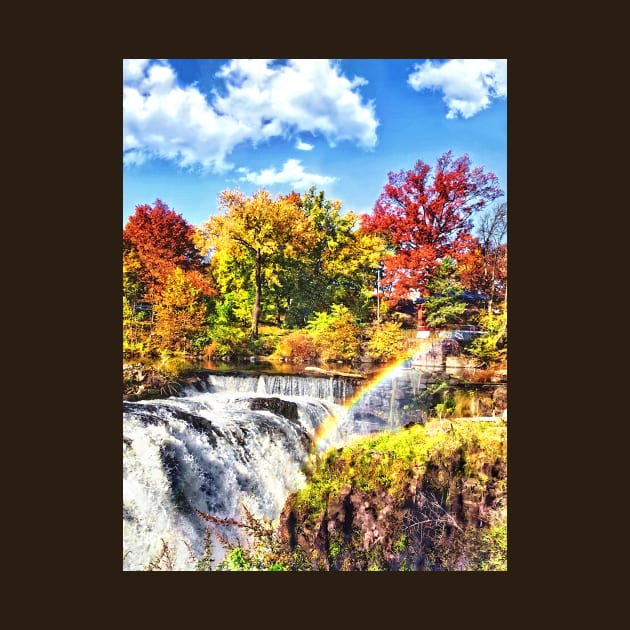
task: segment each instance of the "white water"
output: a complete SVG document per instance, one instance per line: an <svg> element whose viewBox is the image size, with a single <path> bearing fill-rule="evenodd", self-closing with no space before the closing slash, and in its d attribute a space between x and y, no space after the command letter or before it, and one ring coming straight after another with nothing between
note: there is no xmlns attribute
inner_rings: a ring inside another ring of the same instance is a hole
<svg viewBox="0 0 630 630"><path fill-rule="evenodd" d="M334 376L316 377L297 375L273 375L267 374L251 375L209 374L207 378L208 391L217 392L246 392L285 396L296 396L312 398L343 404L354 392L354 387L347 379Z"/></svg>
<svg viewBox="0 0 630 630"><path fill-rule="evenodd" d="M295 379L285 378L284 386L301 394L274 396L263 390L261 383L269 385L272 393L284 387L273 377L259 378L218 376L209 378L205 393L190 389L181 397L124 404L123 423L123 571L144 570L150 562L156 560L164 542L168 545L174 570L194 570L204 551L205 522L194 510L198 510L216 517L245 521L240 507L244 506L255 518L277 519L288 495L305 485L306 480L302 469L308 458L315 429L329 414L340 408L333 402L331 385L321 386L327 379L304 379L299 387ZM295 421L266 410L249 409L252 398L268 398L272 397L297 404L298 417ZM213 557L216 564L223 556L223 548L213 540ZM219 530L233 538L237 528L223 529ZM323 397L305 396L310 391Z"/></svg>

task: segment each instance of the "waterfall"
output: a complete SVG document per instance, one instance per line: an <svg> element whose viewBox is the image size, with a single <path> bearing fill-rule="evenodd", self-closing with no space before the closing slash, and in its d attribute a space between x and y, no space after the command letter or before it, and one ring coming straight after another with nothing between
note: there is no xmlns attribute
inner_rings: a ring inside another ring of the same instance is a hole
<svg viewBox="0 0 630 630"><path fill-rule="evenodd" d="M165 399L123 403L123 570L142 570L157 557L163 544L167 543L175 570L194 570L198 559L203 556L205 525L195 509L220 518L232 518L243 521L242 505L255 517L273 520L278 517L288 495L306 483L303 467L308 458L315 429L334 411L335 403L331 403L331 385L308 382L299 384L291 377L284 384L274 377L235 377L210 375L202 391L187 389L181 396ZM254 401L271 398L282 393L282 400L298 413L281 415L267 408L255 408ZM221 559L223 551L219 545L212 545L215 564ZM326 395L308 397L308 392Z"/></svg>
<svg viewBox="0 0 630 630"><path fill-rule="evenodd" d="M194 570L204 551L204 538L207 524L195 510L223 519L245 520L243 507L256 518L276 521L288 495L306 485L304 468L325 427L325 447L339 446L357 435L399 426L406 421L405 405L422 384L417 373L403 372L397 376L398 386L392 389L389 380L372 387L355 379L335 376L206 373L171 398L123 403L123 571L143 570L158 557L164 543L168 546L174 570ZM214 538L212 548L215 566L223 558L224 548ZM220 534L234 537L236 528L217 524Z"/></svg>
<svg viewBox="0 0 630 630"><path fill-rule="evenodd" d="M284 375L262 374L257 375L237 374L207 374L206 381L208 391L215 392L231 391L235 392L268 394L272 395L309 397L342 404L355 392L355 386L350 379L337 376L324 376L320 377L297 375Z"/></svg>

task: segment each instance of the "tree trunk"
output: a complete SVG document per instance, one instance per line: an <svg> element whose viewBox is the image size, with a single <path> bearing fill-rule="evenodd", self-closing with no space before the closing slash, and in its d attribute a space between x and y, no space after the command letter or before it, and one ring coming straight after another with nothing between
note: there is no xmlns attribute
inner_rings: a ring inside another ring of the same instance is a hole
<svg viewBox="0 0 630 630"><path fill-rule="evenodd" d="M262 263L260 251L256 251L255 268L255 300L252 318L252 325L250 337L255 340L258 336L258 328L261 311L261 307Z"/></svg>

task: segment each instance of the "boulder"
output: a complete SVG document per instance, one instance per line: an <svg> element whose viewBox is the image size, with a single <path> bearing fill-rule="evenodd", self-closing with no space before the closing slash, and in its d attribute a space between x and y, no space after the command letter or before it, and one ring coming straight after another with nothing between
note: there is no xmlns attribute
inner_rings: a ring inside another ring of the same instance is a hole
<svg viewBox="0 0 630 630"><path fill-rule="evenodd" d="M280 399L275 397L261 397L259 398L252 398L248 407L252 410L267 410L291 420L298 420L298 408L297 403Z"/></svg>

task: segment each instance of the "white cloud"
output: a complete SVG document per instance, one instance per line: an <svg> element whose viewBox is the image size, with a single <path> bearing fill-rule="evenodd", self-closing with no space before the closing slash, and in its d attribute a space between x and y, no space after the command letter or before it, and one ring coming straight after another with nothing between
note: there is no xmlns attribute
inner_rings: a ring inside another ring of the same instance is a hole
<svg viewBox="0 0 630 630"><path fill-rule="evenodd" d="M453 59L439 65L427 60L424 64L415 66L414 72L408 76L408 83L414 90L419 91L425 89L438 89L443 91L443 99L448 107L447 118L452 119L460 115L464 118L470 118L490 105L490 98L507 97L507 59Z"/></svg>
<svg viewBox="0 0 630 630"><path fill-rule="evenodd" d="M294 131L306 131L324 135L331 146L342 140L355 141L367 149L376 146L376 129L379 124L375 117L373 102L365 103L356 89L367 83L363 78L355 77L352 81L340 74L340 68L329 60L308 59L304 60L289 60L284 66L273 65L270 60L232 60L216 74L227 81L227 95L216 98L215 105L218 111L245 120L250 127L255 130L255 140L282 134L286 135Z"/></svg>
<svg viewBox="0 0 630 630"><path fill-rule="evenodd" d="M123 151L125 164L137 164L151 156L173 161L184 167L199 167L223 171L234 167L225 160L236 146L245 142L256 144L274 137L288 138L299 132L322 134L332 147L336 142L347 140L368 148L375 147L377 122L372 102L365 103L357 90L367 82L361 78L347 79L330 60L292 60L280 65L268 60L233 60L222 66L216 76L225 81L226 93L222 96L214 92L210 101L194 85L179 87L173 68L164 60L123 59ZM311 146L298 140L297 148L310 151Z"/></svg>
<svg viewBox="0 0 630 630"><path fill-rule="evenodd" d="M304 142L300 139L298 138L297 142L296 143L296 149L305 151L309 151L313 149L314 145Z"/></svg>
<svg viewBox="0 0 630 630"><path fill-rule="evenodd" d="M147 59L123 59L123 82L125 83L140 79L142 78L145 69L149 62Z"/></svg>
<svg viewBox="0 0 630 630"><path fill-rule="evenodd" d="M295 190L305 190L314 185L318 187L337 181L336 177L323 176L305 172L300 160L292 159L288 159L284 164L281 171L278 171L274 168L264 169L259 172L250 172L244 169L238 169L247 174L239 180L250 182L262 187L268 187L278 184L290 184Z"/></svg>
<svg viewBox="0 0 630 630"><path fill-rule="evenodd" d="M139 163L139 158L158 157L174 161L185 167L200 166L221 171L232 167L224 160L234 146L248 137L248 129L234 118L218 114L206 101L204 96L194 87L181 88L176 83L176 77L171 67L163 62L149 64L129 64L124 75L123 98L123 149L125 163Z"/></svg>

